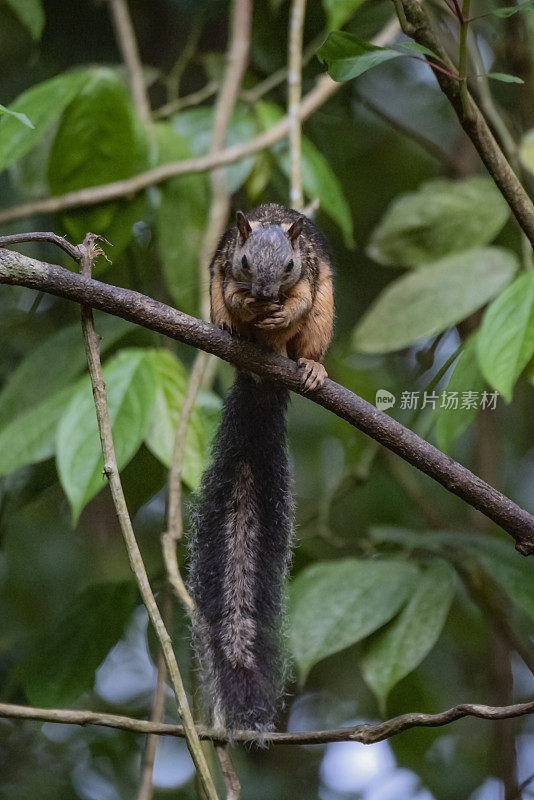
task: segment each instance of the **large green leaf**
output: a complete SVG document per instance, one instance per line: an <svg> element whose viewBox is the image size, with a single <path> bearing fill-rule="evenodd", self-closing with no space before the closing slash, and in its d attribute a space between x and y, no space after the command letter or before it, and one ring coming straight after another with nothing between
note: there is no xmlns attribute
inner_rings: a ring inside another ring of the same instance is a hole
<svg viewBox="0 0 534 800"><path fill-rule="evenodd" d="M341 28L354 12L363 4L364 0L322 0L322 4L327 18L327 26L329 31Z"/></svg>
<svg viewBox="0 0 534 800"><path fill-rule="evenodd" d="M290 586L290 645L303 683L312 666L330 654L337 652L359 641L391 619L406 600L417 576L417 569L408 563L397 561L367 561L352 559L314 564L301 572Z"/></svg>
<svg viewBox="0 0 534 800"><path fill-rule="evenodd" d="M21 22L28 30L33 39L38 40L41 36L45 21L45 15L41 0L3 0L10 6Z"/></svg>
<svg viewBox="0 0 534 800"><path fill-rule="evenodd" d="M385 353L399 350L434 335L459 322L489 301L511 280L518 266L515 256L509 251L495 247L468 250L445 258L421 270L405 275L387 286L367 311L354 333L354 346L357 350L368 353Z"/></svg>
<svg viewBox="0 0 534 800"><path fill-rule="evenodd" d="M431 565L420 578L410 600L398 616L381 631L377 632L368 642L362 660L364 678L376 696L383 710L390 690L404 677L417 667L433 647L439 637L448 614L455 590L455 573L446 563L442 562Z"/></svg>
<svg viewBox="0 0 534 800"><path fill-rule="evenodd" d="M152 350L148 354L154 371L156 393L153 411L146 435L146 444L153 453L165 466L170 467L172 463L175 431L188 383L188 375L183 366L169 350ZM202 422L198 407L194 406L187 431L184 457L182 479L193 490L198 487L205 464L207 454Z"/></svg>
<svg viewBox="0 0 534 800"><path fill-rule="evenodd" d="M98 68L93 71L91 79L64 113L50 153L48 177L52 194L60 194L74 190L128 178L148 167L148 151L145 132L137 121L127 89L116 73L112 69ZM66 212L62 217L62 223L74 241L81 241L87 230L95 231L109 239L113 246L112 254L115 259L133 236L132 225L140 217L145 198L141 195L133 200L118 200L102 204L95 208Z"/></svg>
<svg viewBox="0 0 534 800"><path fill-rule="evenodd" d="M441 395L442 399L434 414L436 438L438 446L446 452L450 451L454 442L468 427L476 416L487 384L480 370L476 354L478 332L471 335L465 342L448 384ZM472 403L468 402L469 397L476 401Z"/></svg>
<svg viewBox="0 0 534 800"><path fill-rule="evenodd" d="M103 584L92 586L81 593L74 604L66 607L64 616L53 629L41 637L27 654L20 666L20 675L30 703L45 707L70 705L77 700L82 693L91 691L94 684L95 672L110 650L120 638L135 606L138 595L137 589L133 582L116 584Z"/></svg>
<svg viewBox="0 0 534 800"><path fill-rule="evenodd" d="M72 72L64 73L30 88L17 98L10 106L10 111L25 115L32 121L33 129L21 125L19 120L11 116L4 116L0 121L0 171L9 166L24 155L41 140L44 135L59 118L67 106L80 91L89 78L90 72L77 70Z"/></svg>
<svg viewBox="0 0 534 800"><path fill-rule="evenodd" d="M321 209L332 218L341 229L346 246L350 248L354 246L352 216L350 208L344 196L341 185L324 157L309 139L303 138L302 143L302 182L305 193L311 199L318 199ZM284 116L280 107L273 103L260 102L256 106L256 112L261 120L262 126L266 129L274 125ZM271 149L285 175L289 176L291 171L288 146L281 142L277 142Z"/></svg>
<svg viewBox="0 0 534 800"><path fill-rule="evenodd" d="M317 52L317 57L322 63L326 64L329 75L336 81L342 82L355 78L372 68L392 59L408 54L400 51L376 46L347 32L332 31Z"/></svg>
<svg viewBox="0 0 534 800"><path fill-rule="evenodd" d="M158 234L158 240L164 276L169 290L178 307L186 313L198 314L199 285L199 269L203 270L203 276L206 286L209 281L208 264L198 264L206 223L206 211L208 207L208 189L206 176L202 174L190 174L168 181L159 188L155 210ZM178 161L190 157L192 153L189 141L175 132L170 123L159 123L154 127L158 148L158 162Z"/></svg>
<svg viewBox="0 0 534 800"><path fill-rule="evenodd" d="M423 184L417 191L401 195L390 205L378 226L374 229L367 250L370 257L382 264L390 266L416 267L423 266L448 254L489 244L503 227L509 215L509 208L493 181L487 177L475 176L458 181L451 181L443 179L433 180Z"/></svg>
<svg viewBox="0 0 534 800"><path fill-rule="evenodd" d="M81 383L63 417L57 431L56 460L59 478L71 505L74 523L76 523L84 506L105 484L101 448L90 382L88 377ZM109 413L118 468L124 467L137 451L144 438L153 410L155 393L153 368L145 350L135 349L124 349L111 359L104 368Z"/></svg>
<svg viewBox="0 0 534 800"><path fill-rule="evenodd" d="M28 354L11 374L0 394L0 429L27 409L42 403L44 399L69 385L74 378L81 374L86 364L86 358L81 328L79 324L73 324L59 330L48 337L38 346L30 350ZM95 325L100 337L100 349L103 354L123 336L134 328L132 324L113 316L97 314Z"/></svg>
<svg viewBox="0 0 534 800"><path fill-rule="evenodd" d="M213 124L213 107L200 107L192 109L185 110L174 116L171 121L173 129L179 136L188 140L192 151L195 155L205 155L209 149ZM238 105L234 110L228 128L226 142L228 146L243 144L250 141L256 134L256 126L253 114L248 107ZM243 185L252 170L256 156L251 156L240 160L234 164L226 167L225 171L229 192L234 193Z"/></svg>
<svg viewBox="0 0 534 800"><path fill-rule="evenodd" d="M534 620L534 565L531 559L522 557L510 547L509 543L492 538L485 537L481 547L478 541L472 550L473 554L484 566L504 589L514 602Z"/></svg>
<svg viewBox="0 0 534 800"><path fill-rule="evenodd" d="M486 380L510 402L513 388L517 379L534 353L534 272L530 271L519 277L494 300L486 311L477 338L477 353L479 365Z"/></svg>

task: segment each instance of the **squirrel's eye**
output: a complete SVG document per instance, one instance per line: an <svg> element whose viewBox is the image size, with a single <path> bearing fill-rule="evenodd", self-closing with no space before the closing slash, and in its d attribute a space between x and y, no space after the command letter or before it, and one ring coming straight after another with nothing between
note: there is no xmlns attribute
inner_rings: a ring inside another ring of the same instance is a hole
<svg viewBox="0 0 534 800"><path fill-rule="evenodd" d="M291 259L286 266L285 270L286 272L290 272L293 268L294 264L293 260Z"/></svg>
<svg viewBox="0 0 534 800"><path fill-rule="evenodd" d="M249 267L247 258L244 254L241 261L244 271L249 269Z"/></svg>

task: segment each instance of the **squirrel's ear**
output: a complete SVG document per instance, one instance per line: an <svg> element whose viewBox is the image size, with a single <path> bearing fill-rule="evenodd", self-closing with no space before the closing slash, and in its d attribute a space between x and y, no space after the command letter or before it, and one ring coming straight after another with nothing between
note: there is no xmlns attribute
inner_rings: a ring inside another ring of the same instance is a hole
<svg viewBox="0 0 534 800"><path fill-rule="evenodd" d="M242 239L242 245L247 239L251 232L251 227L245 215L241 211L237 211L236 217L236 221L237 227L241 235Z"/></svg>
<svg viewBox="0 0 534 800"><path fill-rule="evenodd" d="M287 231L287 235L291 243L294 244L302 232L304 224L304 217L299 217L291 226Z"/></svg>

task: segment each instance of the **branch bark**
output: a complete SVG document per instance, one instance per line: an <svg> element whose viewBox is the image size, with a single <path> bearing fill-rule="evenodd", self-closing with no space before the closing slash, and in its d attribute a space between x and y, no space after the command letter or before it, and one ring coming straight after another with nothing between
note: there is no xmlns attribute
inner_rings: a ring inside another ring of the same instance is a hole
<svg viewBox="0 0 534 800"><path fill-rule="evenodd" d="M509 205L520 226L528 238L534 247L534 205L499 146L478 107L471 96L467 94L466 80L460 81L435 66L431 56L425 56L434 73L439 86L450 102L462 126L471 140L485 166ZM396 0L396 6L404 33L412 38L419 44L431 50L449 67L454 68L433 29L422 0Z"/></svg>
<svg viewBox="0 0 534 800"><path fill-rule="evenodd" d="M350 727L308 732L280 732L268 733L252 731L234 731L231 736L232 742L290 745L320 744L345 741L360 742L364 744L371 744L390 738L412 728L423 727L440 727L466 717L494 720L518 717L534 713L534 701L512 705L495 707L477 704L461 704L436 714L412 712L376 724L368 723ZM0 718L21 719L55 723L108 727L137 733L165 735L184 738L185 734L183 726L167 723L156 723L120 715L87 711L37 708L0 703ZM197 726L199 739L222 743L230 741L224 731Z"/></svg>
<svg viewBox="0 0 534 800"><path fill-rule="evenodd" d="M116 287L78 275L58 266L40 262L0 248L0 283L22 285L81 303L126 319L213 354L242 368L277 381L298 394L304 394L300 377L295 362L234 337L210 324L196 319L151 298L131 290ZM515 539L517 550L524 555L534 554L534 517L461 465L399 423L344 387L328 379L322 387L306 396L359 429L428 475L498 524Z"/></svg>

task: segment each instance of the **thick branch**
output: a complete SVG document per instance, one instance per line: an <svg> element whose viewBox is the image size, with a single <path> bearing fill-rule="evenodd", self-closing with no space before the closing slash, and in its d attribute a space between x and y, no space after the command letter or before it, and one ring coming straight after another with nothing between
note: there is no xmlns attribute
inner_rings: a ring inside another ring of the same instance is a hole
<svg viewBox="0 0 534 800"><path fill-rule="evenodd" d="M20 285L46 292L100 309L214 354L239 367L278 381L298 394L304 394L298 369L293 361L267 351L251 343L237 339L214 326L196 319L142 294L85 278L60 267L37 261L7 250L0 249L0 283ZM534 517L458 463L364 400L331 380L327 380L323 386L309 394L310 399L339 416L412 464L497 523L515 539L517 550L525 555L534 553Z"/></svg>
<svg viewBox="0 0 534 800"><path fill-rule="evenodd" d="M418 713L408 713L377 724L362 724L358 726L309 732L283 732L267 733L252 731L232 731L231 742L258 742L276 745L298 745L350 741L372 744L394 736L414 727L437 727L446 725L465 717L474 717L491 720L519 717L534 713L534 701L525 703L498 707L475 704L462 704L436 714ZM22 719L56 723L109 727L138 733L168 735L183 738L185 734L183 726L166 723L156 723L119 715L86 711L37 708L0 703L0 718ZM197 726L199 739L223 743L229 740L224 731Z"/></svg>
<svg viewBox="0 0 534 800"><path fill-rule="evenodd" d="M53 213L68 209L92 205L123 197L129 197L147 187L184 174L207 171L219 166L232 163L267 148L288 134L290 120L286 117L250 142L233 146L212 154L177 162L170 162L130 178L70 192L60 196L47 198L11 207L0 212L0 224L36 214ZM306 119L343 85L335 82L326 74L320 77L315 86L304 98L300 106L300 120ZM373 39L373 43L383 46L391 42L398 32L399 28L397 20L393 20Z"/></svg>
<svg viewBox="0 0 534 800"><path fill-rule="evenodd" d="M433 69L437 82L451 104L462 126L473 143L481 159L509 205L520 226L527 236L530 242L534 247L534 205L500 148L478 107L470 97L467 109L464 95L463 103L461 87L466 82L455 79L433 65L431 56L426 58ZM402 9L404 18L402 21L404 32L419 44L428 48L441 58L446 64L450 64L448 57L433 30L422 0L397 0L396 5Z"/></svg>

